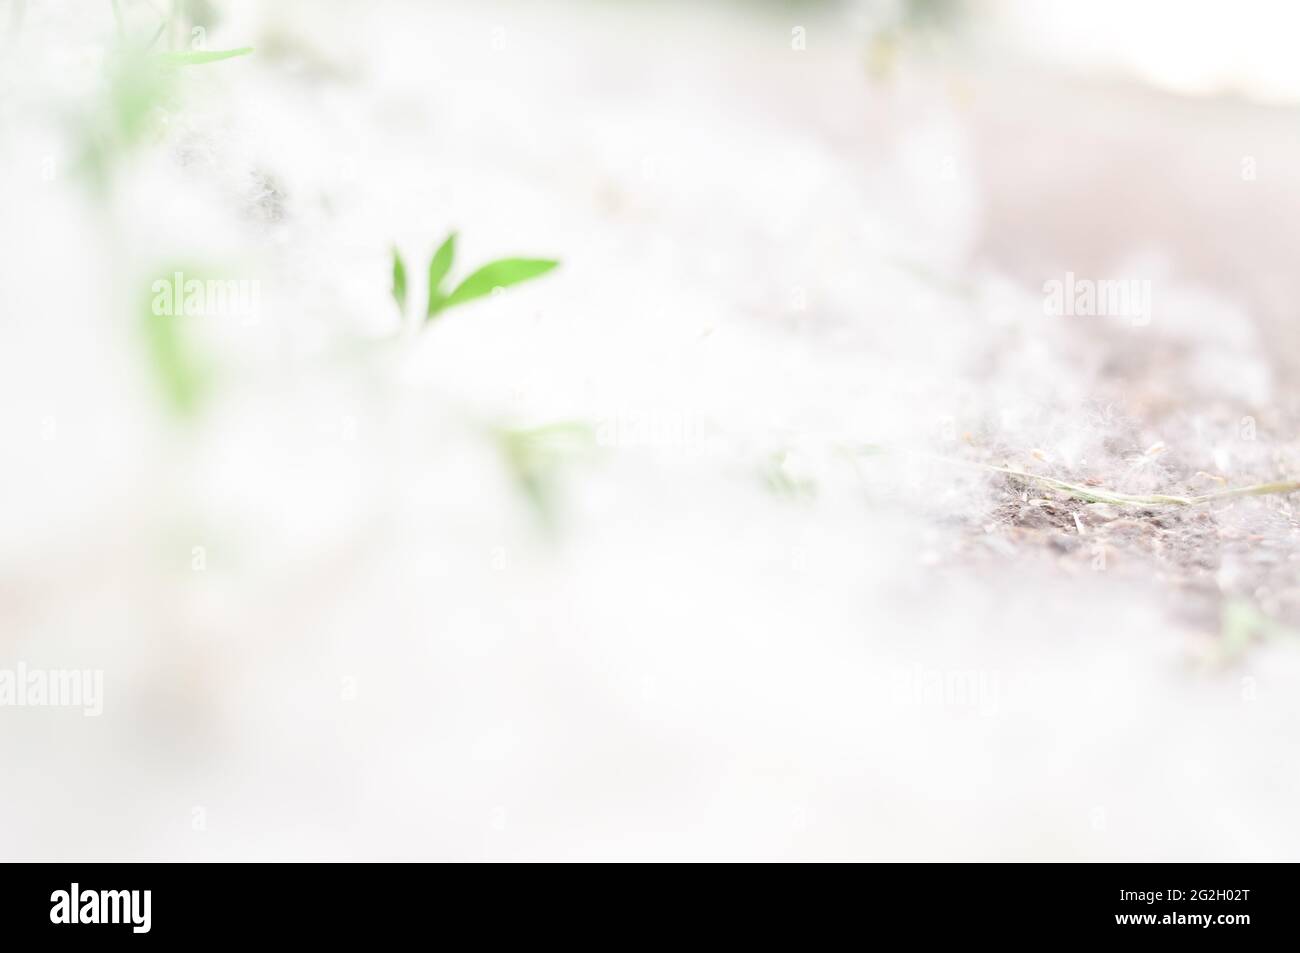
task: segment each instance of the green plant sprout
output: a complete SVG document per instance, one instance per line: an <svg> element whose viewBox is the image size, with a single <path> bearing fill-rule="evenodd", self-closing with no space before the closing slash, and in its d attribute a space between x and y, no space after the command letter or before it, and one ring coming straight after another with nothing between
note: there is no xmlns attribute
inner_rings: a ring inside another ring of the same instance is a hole
<svg viewBox="0 0 1300 953"><path fill-rule="evenodd" d="M559 266L557 260L525 258L504 258L483 265L449 291L444 290L444 284L454 262L457 233L451 232L434 253L428 266L428 295L424 318L425 323L431 321L443 311L488 295L495 291L539 277ZM405 264L399 251L395 247L392 252L393 264L393 284L392 293L400 312L405 316L407 300L407 285Z"/></svg>

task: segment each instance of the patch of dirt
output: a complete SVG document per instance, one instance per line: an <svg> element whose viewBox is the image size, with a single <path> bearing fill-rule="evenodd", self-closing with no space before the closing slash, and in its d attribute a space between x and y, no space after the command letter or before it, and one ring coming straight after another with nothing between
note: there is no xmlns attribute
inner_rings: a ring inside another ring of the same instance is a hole
<svg viewBox="0 0 1300 953"><path fill-rule="evenodd" d="M1014 479L1003 477L1006 487L983 520L970 528L971 537L985 540L984 552L1006 552L1057 562L1069 574L1085 570L1115 573L1168 588L1172 612L1179 621L1216 634L1227 603L1243 601L1257 607L1266 617L1289 628L1300 628L1300 523L1292 501L1284 497L1239 500L1217 506L1177 507L1127 507L1049 496ZM1004 541L1006 546L987 545L990 538Z"/></svg>

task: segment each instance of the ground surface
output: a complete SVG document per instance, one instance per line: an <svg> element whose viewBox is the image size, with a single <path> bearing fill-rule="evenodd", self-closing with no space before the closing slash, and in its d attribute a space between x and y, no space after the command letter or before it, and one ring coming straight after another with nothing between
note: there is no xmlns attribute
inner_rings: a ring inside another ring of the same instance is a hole
<svg viewBox="0 0 1300 953"><path fill-rule="evenodd" d="M16 773L0 794L0 855L18 857L694 857L1286 859L1300 848L1294 812L1300 598L1295 500L1274 496L1186 510L1084 504L964 463L992 463L1132 493L1192 493L1297 475L1294 210L1298 191L1290 111L1200 102L1005 66L1004 58L901 59L886 81L869 77L860 35L809 14L806 50L791 50L792 16L670 5L227 4L207 43L257 47L254 56L202 68L98 193L75 176L79 124L102 96L102 48L113 26L53 5L31 10L17 52L4 63L0 389L7 527L0 539L0 658L105 670L106 714L5 710L0 739ZM262 282L258 322L210 320L191 329L217 369L200 412L178 419L162 396L139 332L141 290L182 261ZM415 274L453 227L466 265L511 252L562 258L559 272L403 335L389 290L392 246L401 247ZM1151 281L1151 322L1045 316L1042 283L1066 273Z"/></svg>

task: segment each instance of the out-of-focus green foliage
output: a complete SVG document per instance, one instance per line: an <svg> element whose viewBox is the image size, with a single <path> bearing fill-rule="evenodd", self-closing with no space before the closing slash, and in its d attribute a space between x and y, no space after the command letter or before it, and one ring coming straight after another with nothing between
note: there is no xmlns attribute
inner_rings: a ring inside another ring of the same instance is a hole
<svg viewBox="0 0 1300 953"><path fill-rule="evenodd" d="M193 318L172 307L160 306L160 292L155 283L144 298L141 316L145 352L152 376L169 409L182 420L195 416L211 393L214 377L213 369L198 349L189 325ZM201 269L174 267L160 270L159 274L170 276L178 273L194 276L201 274ZM174 301L183 299L184 290L168 288L164 295Z"/></svg>
<svg viewBox="0 0 1300 953"><path fill-rule="evenodd" d="M817 486L812 480L792 472L788 466L789 454L783 450L772 454L761 467L761 477L763 484L772 494L789 499L800 499L816 496Z"/></svg>
<svg viewBox="0 0 1300 953"><path fill-rule="evenodd" d="M254 51L250 46L236 49L216 51L193 50L157 54L154 58L161 66L188 66L205 64L247 55Z"/></svg>
<svg viewBox="0 0 1300 953"><path fill-rule="evenodd" d="M177 72L179 68L217 62L250 54L250 47L219 51L185 50L150 52L161 36L171 33L172 16L160 19L151 37L131 35L118 2L113 7L117 26L116 40L106 61L105 102L88 108L80 126L81 147L78 168L100 193L106 192L113 170L130 151L145 143L159 126L159 117L177 106Z"/></svg>
<svg viewBox="0 0 1300 953"><path fill-rule="evenodd" d="M538 518L543 528L549 532L555 530L558 514L558 497L561 474L566 465L593 454L596 446L594 432L589 425L579 422L559 422L534 428L502 428L494 432L511 476Z"/></svg>
<svg viewBox="0 0 1300 953"><path fill-rule="evenodd" d="M391 293L398 306L400 312L404 315L406 311L407 293L407 274L404 261L399 251L393 247L392 252L392 284Z"/></svg>
<svg viewBox="0 0 1300 953"><path fill-rule="evenodd" d="M1300 633L1281 624L1261 611L1252 601L1239 597L1226 600L1221 607L1219 653L1220 659L1224 664L1235 662L1243 656L1253 642L1282 638L1294 638Z"/></svg>
<svg viewBox="0 0 1300 953"><path fill-rule="evenodd" d="M877 81L886 81L893 75L898 60L905 50L932 47L937 40L958 31L971 12L969 0L904 0L898 4L881 6L872 20L872 34L867 46L866 63L868 73Z"/></svg>

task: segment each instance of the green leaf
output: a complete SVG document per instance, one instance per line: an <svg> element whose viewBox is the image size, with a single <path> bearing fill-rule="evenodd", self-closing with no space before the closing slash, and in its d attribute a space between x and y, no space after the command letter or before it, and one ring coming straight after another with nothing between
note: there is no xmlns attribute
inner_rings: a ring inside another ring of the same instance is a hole
<svg viewBox="0 0 1300 953"><path fill-rule="evenodd" d="M560 262L551 260L513 258L495 261L480 268L464 280L441 304L438 311L456 306L489 294L498 287L502 288L538 277L556 268Z"/></svg>
<svg viewBox="0 0 1300 953"><path fill-rule="evenodd" d="M253 52L253 47L246 47L236 49L216 51L185 51L156 54L154 58L160 64L166 66L183 66L200 65L247 55Z"/></svg>
<svg viewBox="0 0 1300 953"><path fill-rule="evenodd" d="M448 236L431 259L428 271L428 301L426 311L426 318L431 318L440 310L446 297L442 292L441 286L453 263L455 248L456 234L453 230Z"/></svg>
<svg viewBox="0 0 1300 953"><path fill-rule="evenodd" d="M392 254L393 261L392 268L392 296L398 305L400 312L404 315L406 311L407 287L406 271L404 262L400 253L397 249L393 247Z"/></svg>

